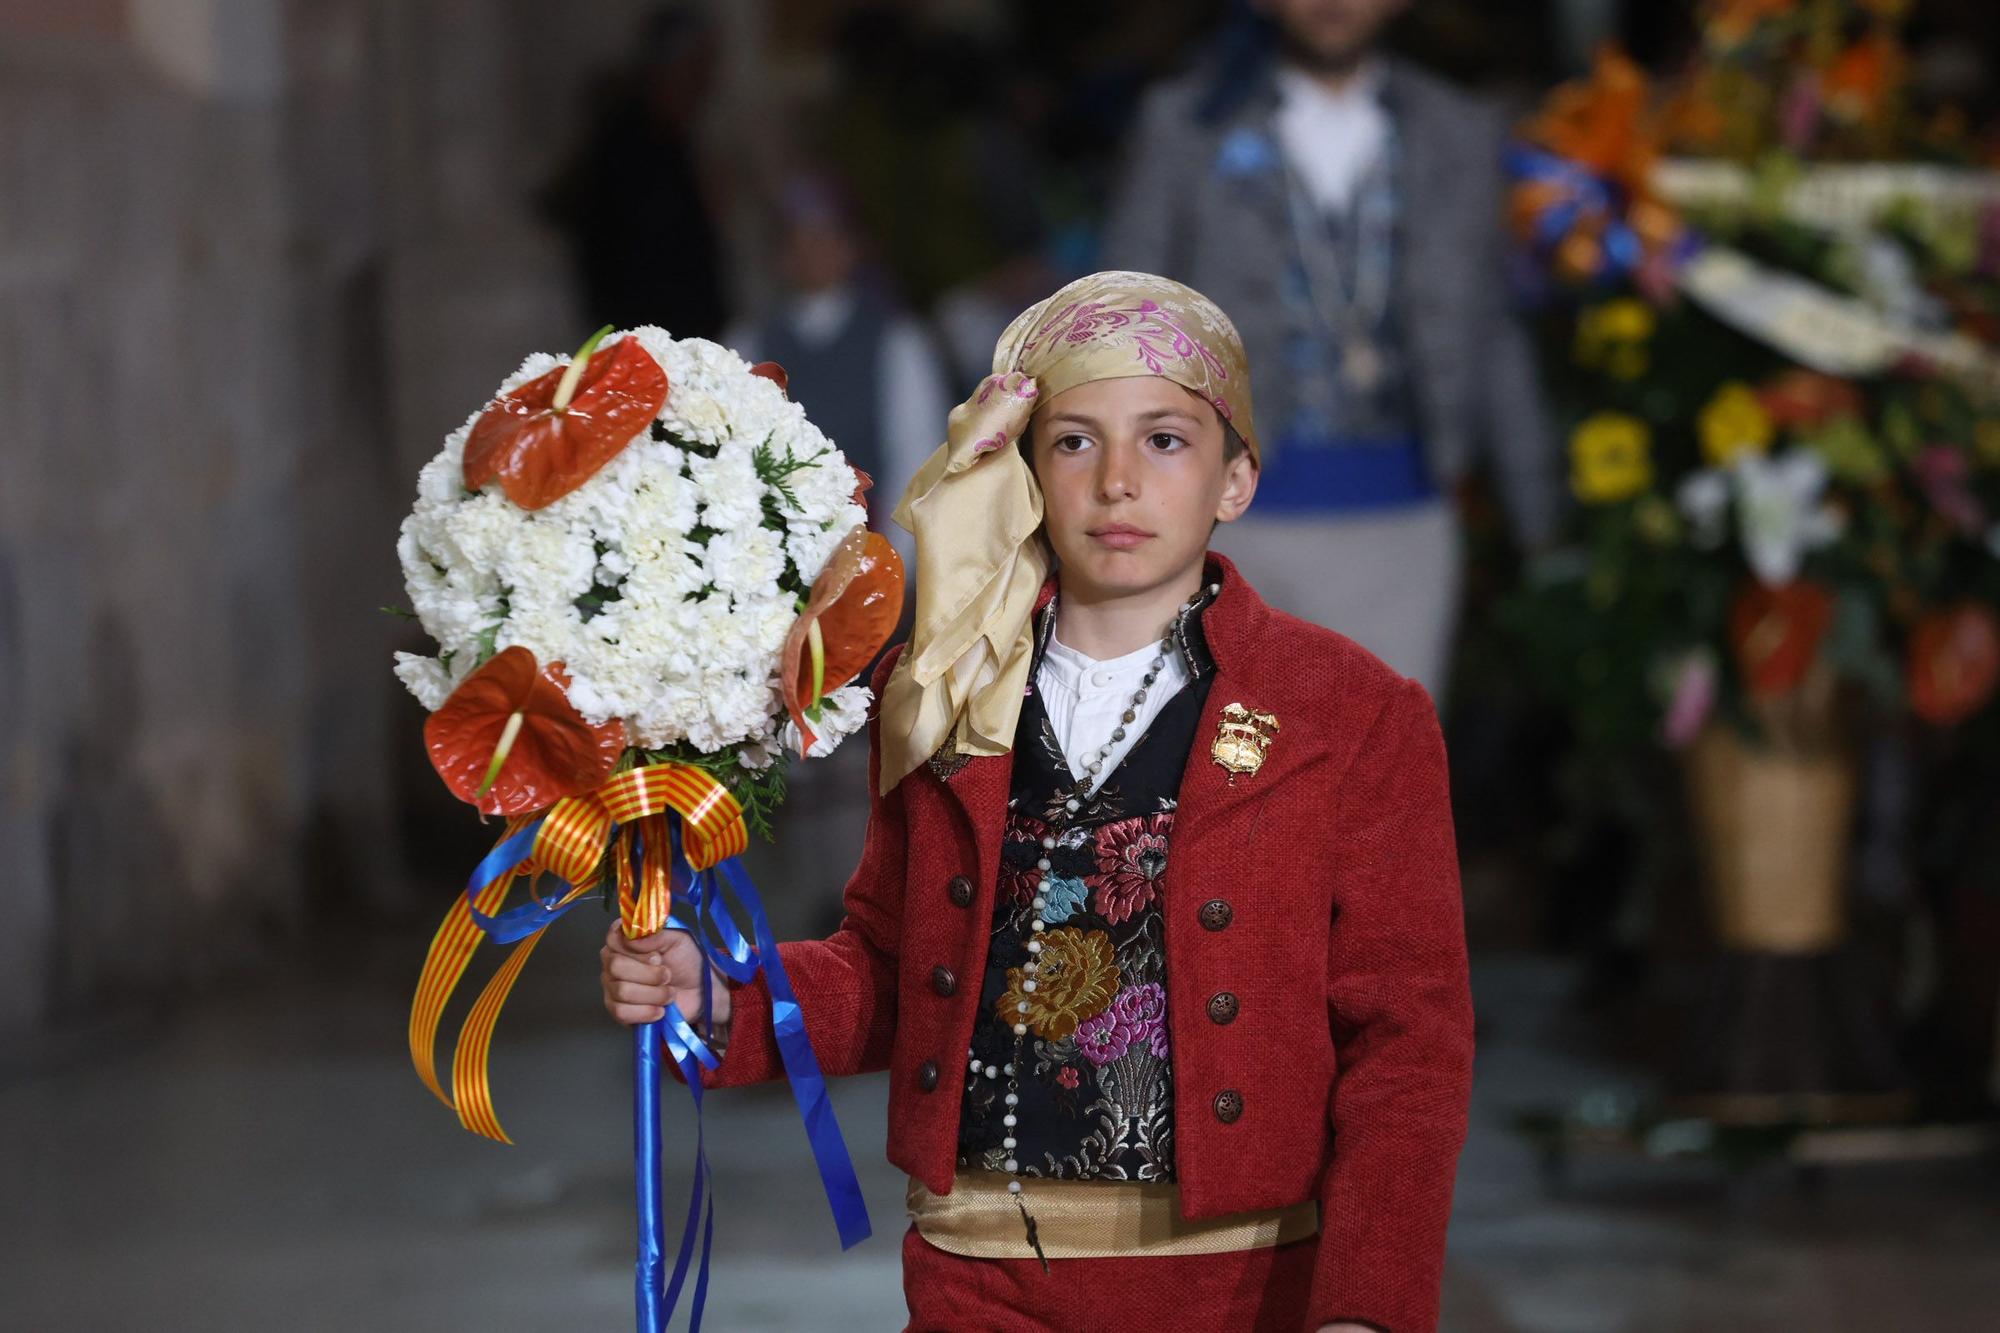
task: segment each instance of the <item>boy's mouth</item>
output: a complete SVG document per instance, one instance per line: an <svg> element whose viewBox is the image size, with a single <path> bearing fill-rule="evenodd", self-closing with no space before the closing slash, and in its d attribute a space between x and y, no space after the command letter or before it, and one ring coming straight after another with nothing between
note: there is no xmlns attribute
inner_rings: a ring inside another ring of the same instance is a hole
<svg viewBox="0 0 2000 1333"><path fill-rule="evenodd" d="M1131 549L1152 538L1156 534L1129 524L1115 523L1088 530L1088 535L1102 544L1118 549Z"/></svg>

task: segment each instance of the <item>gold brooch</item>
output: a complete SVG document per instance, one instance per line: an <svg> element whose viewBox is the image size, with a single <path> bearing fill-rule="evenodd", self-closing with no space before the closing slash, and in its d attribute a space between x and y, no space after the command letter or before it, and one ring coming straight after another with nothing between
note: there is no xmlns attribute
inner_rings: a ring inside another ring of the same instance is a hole
<svg viewBox="0 0 2000 1333"><path fill-rule="evenodd" d="M1231 702L1223 708L1217 734L1211 752L1213 760L1227 771L1231 784L1238 773L1254 775L1261 767L1281 724L1273 714L1252 711L1239 702Z"/></svg>

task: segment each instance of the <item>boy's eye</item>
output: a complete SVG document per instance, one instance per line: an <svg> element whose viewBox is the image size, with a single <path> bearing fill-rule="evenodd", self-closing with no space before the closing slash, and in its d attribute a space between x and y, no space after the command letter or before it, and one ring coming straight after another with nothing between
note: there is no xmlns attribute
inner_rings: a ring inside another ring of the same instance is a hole
<svg viewBox="0 0 2000 1333"><path fill-rule="evenodd" d="M1180 437L1168 432L1157 432L1150 437L1150 441L1154 448L1164 451L1170 451L1185 445L1185 441Z"/></svg>
<svg viewBox="0 0 2000 1333"><path fill-rule="evenodd" d="M1089 444L1088 438L1077 434L1069 434L1058 437L1054 442L1053 447L1057 452L1077 452Z"/></svg>

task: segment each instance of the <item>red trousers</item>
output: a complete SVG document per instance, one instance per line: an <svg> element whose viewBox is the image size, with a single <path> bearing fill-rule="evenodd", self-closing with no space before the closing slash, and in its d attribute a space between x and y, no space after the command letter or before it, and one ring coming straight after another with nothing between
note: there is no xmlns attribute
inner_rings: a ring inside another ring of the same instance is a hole
<svg viewBox="0 0 2000 1333"><path fill-rule="evenodd" d="M1162 1333L1166 1330L1295 1333L1303 1327L1317 1247L1317 1237L1276 1247L1220 1254L1133 1258L1052 1259L1046 1275L1037 1259L973 1259L943 1251L923 1240L912 1225L903 1245L904 1285L911 1318L905 1333Z"/></svg>

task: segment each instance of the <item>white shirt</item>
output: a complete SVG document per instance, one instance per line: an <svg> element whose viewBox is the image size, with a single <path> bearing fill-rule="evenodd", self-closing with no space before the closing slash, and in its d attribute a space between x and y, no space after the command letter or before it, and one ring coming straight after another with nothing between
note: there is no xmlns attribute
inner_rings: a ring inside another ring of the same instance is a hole
<svg viewBox="0 0 2000 1333"><path fill-rule="evenodd" d="M1276 72L1281 100L1275 119L1276 132L1286 158L1309 197L1322 212L1345 212L1362 180L1384 152L1389 130L1388 114L1380 100L1382 77L1380 66L1371 64L1358 71L1339 91L1332 90L1297 69L1286 67Z"/></svg>
<svg viewBox="0 0 2000 1333"><path fill-rule="evenodd" d="M1162 654L1157 640L1135 652L1100 662L1064 645L1052 633L1035 677L1044 709L1073 776L1082 779L1088 762L1122 724L1126 734L1122 741L1115 742L1090 790L1095 791L1139 740L1167 702L1190 681L1187 665L1179 651L1170 651L1133 723L1121 721L1153 660Z"/></svg>

